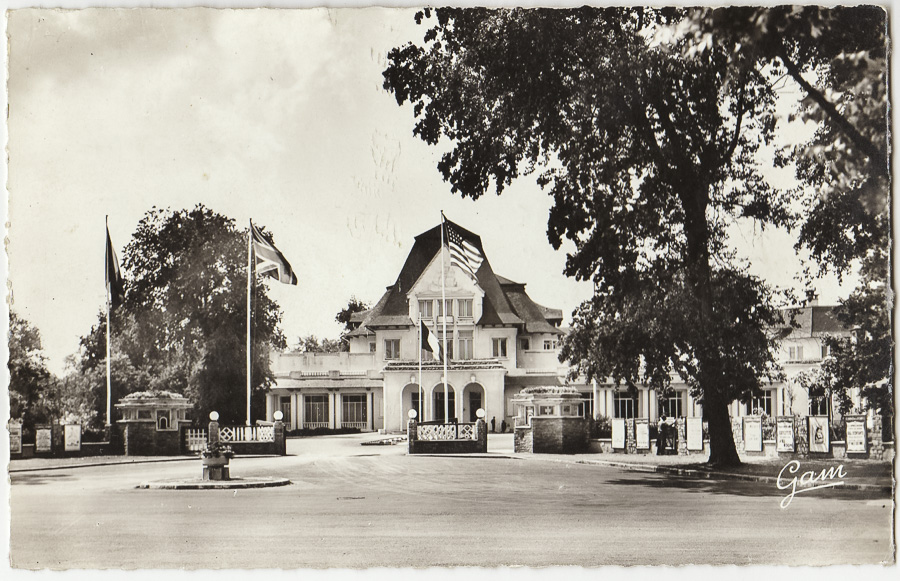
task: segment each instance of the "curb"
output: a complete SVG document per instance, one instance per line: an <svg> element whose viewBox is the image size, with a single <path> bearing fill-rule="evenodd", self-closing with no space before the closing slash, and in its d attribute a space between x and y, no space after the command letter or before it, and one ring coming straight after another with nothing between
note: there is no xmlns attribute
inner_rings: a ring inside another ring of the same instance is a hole
<svg viewBox="0 0 900 581"><path fill-rule="evenodd" d="M137 489L187 490L232 489L241 489L264 488L284 486L292 484L289 479L281 478L257 478L249 477L238 479L219 481L204 481L200 480L188 481L156 481L146 482L134 487Z"/></svg>
<svg viewBox="0 0 900 581"><path fill-rule="evenodd" d="M187 461L195 461L199 458L195 456L184 456L186 457L168 458L160 458L144 459L128 461L115 461L94 463L66 464L39 467L27 468L8 468L8 473L34 472L41 471L63 470L73 468L85 468L107 466L144 464L153 463L163 463ZM250 456L235 456L238 458L268 458L283 457L279 455L254 455Z"/></svg>

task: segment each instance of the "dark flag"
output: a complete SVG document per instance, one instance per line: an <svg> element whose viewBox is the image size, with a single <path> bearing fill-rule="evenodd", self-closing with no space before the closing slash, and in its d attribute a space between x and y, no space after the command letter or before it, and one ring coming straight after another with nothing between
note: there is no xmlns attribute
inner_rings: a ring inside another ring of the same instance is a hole
<svg viewBox="0 0 900 581"><path fill-rule="evenodd" d="M421 334L421 349L422 349L431 353L433 358L439 359L443 362L443 348L435 335L430 332L424 322L420 320Z"/></svg>
<svg viewBox="0 0 900 581"><path fill-rule="evenodd" d="M269 276L276 279L285 284L297 285L298 280L289 263L278 249L264 238L259 230L250 222L253 246L256 256L256 270L258 274Z"/></svg>
<svg viewBox="0 0 900 581"><path fill-rule="evenodd" d="M124 299L124 287L118 262L111 240L107 225L106 256L106 283L109 297L112 307L116 307L120 305Z"/></svg>

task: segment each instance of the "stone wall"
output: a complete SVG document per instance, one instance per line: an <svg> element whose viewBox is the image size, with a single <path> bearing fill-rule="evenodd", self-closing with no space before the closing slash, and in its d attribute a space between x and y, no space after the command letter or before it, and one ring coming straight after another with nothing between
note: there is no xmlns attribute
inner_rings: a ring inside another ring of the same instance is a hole
<svg viewBox="0 0 900 581"><path fill-rule="evenodd" d="M535 453L579 453L588 451L590 443L588 421L582 418L572 417L531 417L531 429L533 441L531 451Z"/></svg>
<svg viewBox="0 0 900 581"><path fill-rule="evenodd" d="M156 429L156 423L152 420L145 421L133 421L123 422L119 424L123 429L125 455L138 456L178 455L182 453L182 444L181 427L191 423L186 421L180 422L179 429L160 431Z"/></svg>

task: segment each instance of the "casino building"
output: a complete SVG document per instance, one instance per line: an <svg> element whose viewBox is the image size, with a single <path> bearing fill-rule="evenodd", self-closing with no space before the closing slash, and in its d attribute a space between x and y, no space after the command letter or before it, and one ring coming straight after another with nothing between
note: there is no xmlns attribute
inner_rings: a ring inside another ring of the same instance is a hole
<svg viewBox="0 0 900 581"><path fill-rule="evenodd" d="M444 420L444 366L427 351L422 351L421 381L419 370L419 321L444 345L444 328L447 336L447 407L450 418L474 422L476 409L485 408L487 421L494 419L498 430L503 420L509 424L515 412L510 400L525 386L559 385L568 370L557 358L563 311L538 305L526 294L525 285L495 274L478 235L449 222L448 226L478 250L482 258L473 278L457 264L451 264L449 248L442 246L441 225L418 235L399 275L372 309L355 315L347 353L281 353L272 360L277 383L267 396L267 417L280 409L292 429L353 427L368 430L403 431L409 409L421 409L424 420Z"/></svg>
<svg viewBox="0 0 900 581"><path fill-rule="evenodd" d="M440 225L415 237L415 242L397 278L371 310L355 314L348 337L350 350L342 353L280 353L271 362L277 383L267 394L267 419L280 409L290 428L356 428L366 431L403 431L410 409L421 410L423 420L444 420L444 365L423 350L420 376L419 353L419 321L443 344L445 322L447 338L447 407L450 418L471 423L478 408L485 408L487 421L494 419L497 430L503 421L511 427L516 411L512 400L524 387L565 384L568 366L559 361L559 339L564 333L561 310L536 304L526 293L525 286L495 273L478 235L448 222L483 257L473 277L457 264L451 264L449 248L443 246ZM750 415L826 415L829 403L810 399L792 382L797 372L818 366L826 355L822 341L827 334L848 335L832 316L830 307L813 306L795 310L795 325L782 328L780 357L789 381L768 386L749 402L731 403L731 417ZM568 382L583 393L578 414L616 418L646 418L655 423L661 413L671 417L702 417L702 410L678 376L672 376L672 392L661 399L654 390L641 387L632 392L603 383ZM442 301L442 274L445 297Z"/></svg>

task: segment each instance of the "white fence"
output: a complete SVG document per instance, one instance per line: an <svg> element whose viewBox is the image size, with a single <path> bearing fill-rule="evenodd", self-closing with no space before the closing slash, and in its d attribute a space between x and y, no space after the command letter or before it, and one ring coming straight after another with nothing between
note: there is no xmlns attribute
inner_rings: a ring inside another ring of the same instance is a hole
<svg viewBox="0 0 900 581"><path fill-rule="evenodd" d="M263 424L255 426L219 426L219 441L226 443L265 442L274 442L274 426L270 424ZM185 430L185 446L188 451L197 452L201 451L206 447L207 439L207 429L200 429L190 428Z"/></svg>
<svg viewBox="0 0 900 581"><path fill-rule="evenodd" d="M464 439L465 440L475 440L475 424L461 424L419 424L416 426L417 430L417 436L419 440L428 440L435 441Z"/></svg>

